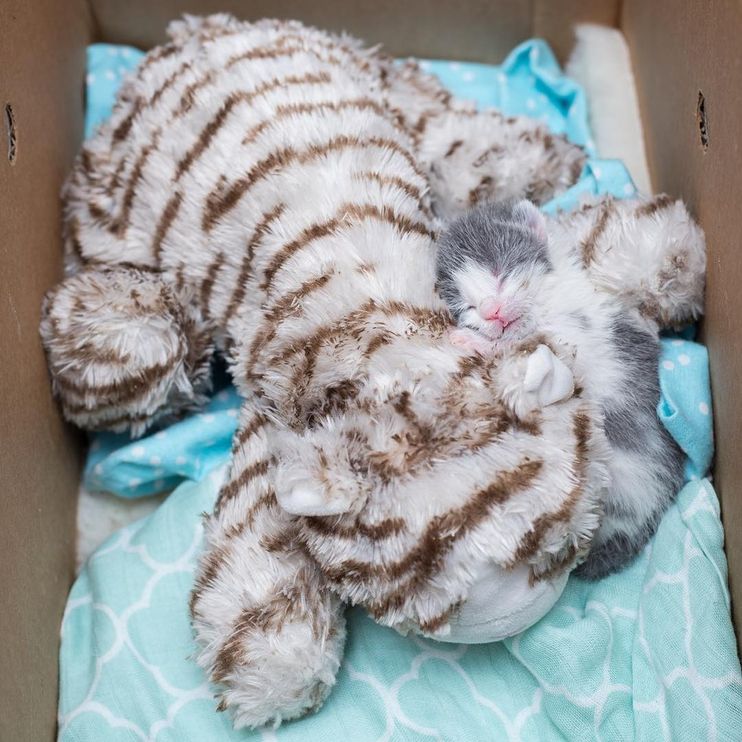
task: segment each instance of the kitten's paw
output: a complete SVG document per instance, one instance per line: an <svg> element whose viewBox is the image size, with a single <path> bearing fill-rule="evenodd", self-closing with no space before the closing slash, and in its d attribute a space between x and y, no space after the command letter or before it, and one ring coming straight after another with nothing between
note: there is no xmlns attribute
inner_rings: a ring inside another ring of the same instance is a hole
<svg viewBox="0 0 742 742"><path fill-rule="evenodd" d="M485 355L493 353L495 348L494 343L475 331L467 328L458 328L449 332L449 340L454 346L471 353L474 352L481 355Z"/></svg>

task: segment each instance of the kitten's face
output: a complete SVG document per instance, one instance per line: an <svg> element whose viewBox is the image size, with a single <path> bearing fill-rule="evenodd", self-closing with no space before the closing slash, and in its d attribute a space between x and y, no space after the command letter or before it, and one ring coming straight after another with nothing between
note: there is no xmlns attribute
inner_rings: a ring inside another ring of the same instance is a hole
<svg viewBox="0 0 742 742"><path fill-rule="evenodd" d="M510 339L519 340L530 332L534 323L533 306L541 272L532 270L516 271L504 275L499 274L487 266L469 262L453 273L452 280L456 297L456 305L450 306L459 326L472 328L493 341L506 336Z"/></svg>
<svg viewBox="0 0 742 742"><path fill-rule="evenodd" d="M539 211L527 201L517 203L486 204L465 215L452 224L440 240L438 258L438 288L459 326L474 329L491 340L520 339L531 331L535 322L534 307L542 280L551 269L547 253L545 224Z"/></svg>

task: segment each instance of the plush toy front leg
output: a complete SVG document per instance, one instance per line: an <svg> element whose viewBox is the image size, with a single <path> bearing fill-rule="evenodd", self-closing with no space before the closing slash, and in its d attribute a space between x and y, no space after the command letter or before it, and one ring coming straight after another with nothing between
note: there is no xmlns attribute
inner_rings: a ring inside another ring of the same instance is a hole
<svg viewBox="0 0 742 742"><path fill-rule="evenodd" d="M343 605L327 588L320 573L296 539L296 517L285 512L277 502L274 486L276 463L271 439L274 426L255 403L246 400L235 439L230 476L221 490L214 513L206 519L206 549L201 559L191 602L193 624L200 649L197 659L212 681L221 686L220 709L231 710L236 728L280 723L318 709L334 684L342 655L345 635Z"/></svg>
<svg viewBox="0 0 742 742"><path fill-rule="evenodd" d="M528 198L537 204L543 203L575 183L579 177L586 158L582 149L560 136L551 134L544 126L523 117L504 117L498 111L488 110L475 113L455 110L448 110L430 117L419 137L418 155L429 174L434 209L438 216L447 219L457 216L481 201Z"/></svg>
<svg viewBox="0 0 742 742"><path fill-rule="evenodd" d="M545 344L539 344L533 347L526 343L527 347L516 346L505 351L498 364L497 373L501 386L502 399L518 417L526 416L533 411L570 398L574 392L574 376L570 367ZM483 356L494 355L498 352L498 343L489 339L469 328L458 328L449 332L449 338L452 344L470 353L476 353Z"/></svg>
<svg viewBox="0 0 742 742"><path fill-rule="evenodd" d="M595 285L602 290L620 296L627 305L635 308L646 318L663 326L678 326L698 318L702 312L706 258L704 233L688 212L683 202L663 194L649 199L634 199L618 200L608 197L586 203L576 212L559 217L549 229L550 244L555 252L569 255L587 270Z"/></svg>
<svg viewBox="0 0 742 742"><path fill-rule="evenodd" d="M83 429L123 431L129 428L134 436L140 433L156 420L200 404L209 386L209 364L213 351L210 334L195 310L182 304L158 273L142 269L118 268L109 270L85 270L68 277L48 293L44 304L40 331L47 354L55 393L60 399L65 417Z"/></svg>

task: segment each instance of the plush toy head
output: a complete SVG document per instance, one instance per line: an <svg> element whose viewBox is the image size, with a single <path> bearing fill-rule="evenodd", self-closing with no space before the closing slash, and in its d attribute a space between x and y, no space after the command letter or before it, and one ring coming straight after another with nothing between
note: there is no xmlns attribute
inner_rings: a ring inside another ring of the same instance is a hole
<svg viewBox="0 0 742 742"><path fill-rule="evenodd" d="M602 435L591 405L577 395L556 405L516 413L504 400L508 398L507 385L525 371L534 351L532 342L486 358L456 349L442 333L438 339L424 333L410 337L390 337L388 345L364 370L367 382L338 389L342 409L326 410L298 431L280 427L267 434L276 461L275 488L280 506L298 516L296 537L317 565L330 587L342 600L363 605L381 623L446 639L454 620L456 641L486 641L513 634L525 627L517 617L506 627L500 616L518 605L500 591L471 635L466 630L469 599L481 604L482 594L504 580L532 585L528 603L556 595L549 576L568 571L598 525L597 495L604 482Z"/></svg>

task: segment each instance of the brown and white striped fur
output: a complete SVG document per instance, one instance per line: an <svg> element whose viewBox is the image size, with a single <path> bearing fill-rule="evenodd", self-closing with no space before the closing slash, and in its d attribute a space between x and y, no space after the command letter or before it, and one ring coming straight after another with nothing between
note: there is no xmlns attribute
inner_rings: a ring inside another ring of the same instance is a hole
<svg viewBox="0 0 742 742"><path fill-rule="evenodd" d="M570 353L550 337L532 337L487 359L458 350L447 339L450 318L435 290L435 213L450 215L485 197L525 196L544 200L577 178L583 153L532 123L460 105L414 66L399 67L356 42L285 22L240 23L225 15L174 23L170 43L151 52L124 87L111 120L84 146L64 191L69 277L49 294L41 327L56 390L68 418L86 428L142 431L155 420L201 402L212 342L228 356L234 380L245 397L229 477L206 524L206 545L190 604L203 667L221 687L223 708L231 708L238 727L291 719L319 706L333 684L343 650L343 603L361 603L382 623L443 638L466 610L469 588L491 573L523 574L538 587L571 568L599 523L598 501L605 474L603 436L594 406L580 394L541 410L522 384L530 356L542 344L569 365Z"/></svg>

